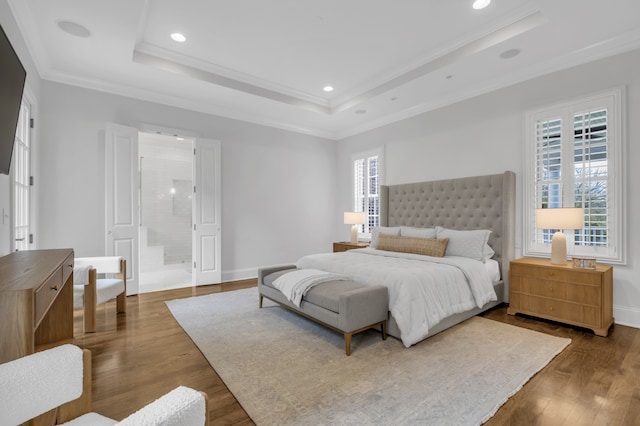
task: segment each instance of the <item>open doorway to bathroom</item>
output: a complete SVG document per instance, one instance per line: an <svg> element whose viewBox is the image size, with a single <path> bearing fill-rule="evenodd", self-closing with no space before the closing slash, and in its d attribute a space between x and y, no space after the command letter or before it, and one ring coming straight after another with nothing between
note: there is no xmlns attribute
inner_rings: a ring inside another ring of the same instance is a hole
<svg viewBox="0 0 640 426"><path fill-rule="evenodd" d="M193 144L193 140L186 138L180 138L158 134L140 132L139 137L139 167L140 175L139 208L140 222L139 246L140 260L139 289L140 293L192 286L192 250Z"/></svg>

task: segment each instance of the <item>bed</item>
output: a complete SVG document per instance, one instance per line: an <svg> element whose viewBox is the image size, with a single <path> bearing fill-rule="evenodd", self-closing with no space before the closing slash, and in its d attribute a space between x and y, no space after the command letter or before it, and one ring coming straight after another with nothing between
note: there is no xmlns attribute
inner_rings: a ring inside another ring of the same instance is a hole
<svg viewBox="0 0 640 426"><path fill-rule="evenodd" d="M490 284L496 297L487 298L485 290L471 290L474 304L465 301L464 306L438 313L438 318L430 318L435 314L419 304L413 292L399 296L393 293L402 289L420 286L408 274L405 279L389 271L394 267L397 271L414 268L414 262L421 262L424 256L413 254L391 254L372 249L351 250L343 253L320 254L302 257L296 264L300 268L313 268L351 275L354 280L367 284L378 285L384 282L390 292L390 316L388 326L388 334L400 339L407 347L506 301L508 295L507 282L509 263L514 257L515 231L515 173L508 171L501 174L385 186L381 186L380 201L380 226L387 229L400 228L419 233L421 229L438 229L439 237L456 235L456 231L469 231L486 230L490 231L487 243L494 252L490 262L473 261L484 264L493 262L494 273ZM372 259L369 274L360 274L350 267L353 263L369 262L366 258ZM405 314L392 301L400 297L410 305L413 313ZM469 275L464 268L475 270L481 268L462 258L463 267L455 265L468 279ZM448 255L436 262L441 269L457 257ZM406 315L416 317L411 320L419 322L407 330ZM421 311L425 311L424 317L429 319L430 324L419 325ZM400 266L389 258L399 257ZM392 262L387 270L386 262ZM407 281L400 285L401 280Z"/></svg>

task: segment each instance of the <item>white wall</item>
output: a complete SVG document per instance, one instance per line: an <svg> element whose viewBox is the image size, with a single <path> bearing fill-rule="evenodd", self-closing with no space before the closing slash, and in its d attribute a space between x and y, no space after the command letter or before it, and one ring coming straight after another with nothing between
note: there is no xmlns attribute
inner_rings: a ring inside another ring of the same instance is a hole
<svg viewBox="0 0 640 426"><path fill-rule="evenodd" d="M340 181L349 181L349 164L352 153L384 145L386 152L386 184L392 184L500 173L508 169L517 173L517 225L516 255L522 256L522 212L524 113L528 110L623 85L627 88L627 111L626 130L627 160L625 171L627 175L627 211L628 265L614 267L614 314L617 323L640 327L640 267L638 255L640 248L640 229L635 214L640 208L640 190L636 183L640 181L640 146L638 142L640 135L640 97L640 49L628 53L545 76L427 113L343 140L339 145L338 176ZM337 204L337 209L348 209L350 204L349 188L344 186Z"/></svg>
<svg viewBox="0 0 640 426"><path fill-rule="evenodd" d="M202 137L220 140L222 144L222 258L223 281L256 276L256 267L295 261L302 255L330 250L341 215L335 206L336 172L336 142L214 116L50 82L42 82L40 131L42 148L40 199L40 248L73 247L78 256L103 255L105 246L104 155L104 130L106 121L136 127L141 123L187 130Z"/></svg>
<svg viewBox="0 0 640 426"><path fill-rule="evenodd" d="M39 96L40 88L40 78L35 65L27 49L23 38L20 33L6 0L0 0L0 23L27 72L26 88L31 96L31 101L35 103L35 110L32 115L37 116L37 100ZM12 204L10 198L11 193L10 188L11 181L8 175L0 175L0 256L7 254L10 250L10 238L11 232L9 216L12 211ZM34 163L38 160L34 158Z"/></svg>

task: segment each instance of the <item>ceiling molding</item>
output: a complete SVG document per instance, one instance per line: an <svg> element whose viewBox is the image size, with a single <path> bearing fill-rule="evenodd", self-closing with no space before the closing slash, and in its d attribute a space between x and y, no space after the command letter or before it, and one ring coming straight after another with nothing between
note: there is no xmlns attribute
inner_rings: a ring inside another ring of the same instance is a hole
<svg viewBox="0 0 640 426"><path fill-rule="evenodd" d="M35 21L28 19L24 19L25 16L31 16L32 13L27 2L18 0L7 0L7 3L13 15L15 21L21 34L39 76L43 75L44 71L50 68L50 60L47 52L38 36L39 32L35 25Z"/></svg>
<svg viewBox="0 0 640 426"><path fill-rule="evenodd" d="M191 58L145 42L136 45L133 55L133 60L138 63L232 89L313 111L328 114L336 114L356 106L368 100L453 63L463 58L482 51L536 28L549 21L538 9L523 15L519 15L508 23L504 23L495 29L413 68L407 70L400 74L378 82L376 86L347 99L340 97L340 101L331 103L321 98L280 86L274 83L258 79L237 71Z"/></svg>
<svg viewBox="0 0 640 426"><path fill-rule="evenodd" d="M124 85L76 76L55 71L52 71L41 77L45 80L124 97L160 104L166 106L179 108L216 116L289 131L332 140L336 139L335 133L270 119L246 113L230 112L229 108L208 103L198 102L188 99L174 96L162 95L154 91L142 89L138 87Z"/></svg>
<svg viewBox="0 0 640 426"><path fill-rule="evenodd" d="M337 140L341 140L353 136L404 120L478 96L539 77L612 56L640 48L640 29L638 29L574 52L559 59L552 59L543 63L538 63L536 67L526 69L510 75L509 78L501 78L476 87L470 90L467 88L463 94L455 93L451 96L434 103L428 102L406 109L394 114L388 115L348 129L344 129L336 132L335 136Z"/></svg>
<svg viewBox="0 0 640 426"><path fill-rule="evenodd" d="M177 74L214 84L253 95L284 103L305 109L310 111L328 114L331 112L328 107L309 102L283 93L233 79L197 68L134 50L133 57L134 62Z"/></svg>
<svg viewBox="0 0 640 426"><path fill-rule="evenodd" d="M137 53L140 53L176 64L207 72L213 76L221 77L230 81L234 81L280 93L304 101L329 109L329 101L322 97L303 92L262 79L255 76L208 62L197 59L187 55L182 54L145 42L141 42L136 45L134 52L134 58ZM226 87L235 88L230 86Z"/></svg>
<svg viewBox="0 0 640 426"><path fill-rule="evenodd" d="M366 91L349 99L344 99L332 108L332 113L341 112L421 77L452 64L466 57L480 52L538 27L548 22L548 18L539 11L534 11L522 17L491 32L459 46L399 75L382 82Z"/></svg>

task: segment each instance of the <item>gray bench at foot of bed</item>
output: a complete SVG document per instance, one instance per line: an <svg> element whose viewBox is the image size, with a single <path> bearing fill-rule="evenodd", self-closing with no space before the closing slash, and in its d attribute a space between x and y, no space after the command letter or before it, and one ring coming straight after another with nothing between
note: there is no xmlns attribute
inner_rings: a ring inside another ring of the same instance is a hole
<svg viewBox="0 0 640 426"><path fill-rule="evenodd" d="M386 329L388 314L388 290L382 286L367 286L351 281L331 281L319 284L310 289L303 299L299 308L291 302L277 289L272 286L273 281L282 275L296 268L296 265L282 265L262 268L258 270L259 305L261 309L264 296L282 306L338 332L343 333L345 344L345 350L347 357L351 352L351 339L352 335L374 327L381 326L382 338L386 340Z"/></svg>

